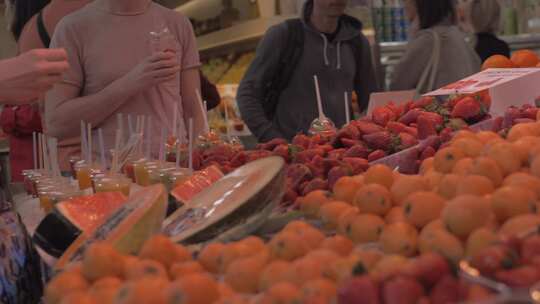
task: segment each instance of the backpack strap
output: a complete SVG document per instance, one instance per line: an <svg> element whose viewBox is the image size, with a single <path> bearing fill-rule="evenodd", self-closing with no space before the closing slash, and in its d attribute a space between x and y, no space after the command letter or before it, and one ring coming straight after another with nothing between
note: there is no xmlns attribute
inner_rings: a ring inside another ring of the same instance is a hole
<svg viewBox="0 0 540 304"><path fill-rule="evenodd" d="M361 82L365 80L366 75L362 75L362 71L363 67L362 63L363 57L363 41L360 35L348 41L348 43L352 49L355 62L356 66L356 71L354 81L354 86L355 90L357 90ZM361 109L368 105L363 105L359 103Z"/></svg>
<svg viewBox="0 0 540 304"><path fill-rule="evenodd" d="M51 42L51 38L45 26L43 18L43 11L40 11L37 16L36 23L37 21L37 28L39 36L43 44L46 48L49 48Z"/></svg>
<svg viewBox="0 0 540 304"><path fill-rule="evenodd" d="M285 22L287 27L287 34L285 48L281 50L278 66L271 80L266 87L267 91L265 95L265 99L263 103L263 107L266 115L269 120L273 120L274 115L276 111L282 91L287 88L298 63L303 53L304 47L304 25L300 19L290 19Z"/></svg>

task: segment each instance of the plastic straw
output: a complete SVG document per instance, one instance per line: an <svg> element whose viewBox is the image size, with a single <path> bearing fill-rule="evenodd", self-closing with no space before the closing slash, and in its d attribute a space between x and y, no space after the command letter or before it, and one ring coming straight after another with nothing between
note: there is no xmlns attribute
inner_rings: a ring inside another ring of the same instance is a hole
<svg viewBox="0 0 540 304"><path fill-rule="evenodd" d="M320 89L317 75L314 75L314 80L316 92L317 102L319 114L319 119L324 119L325 117L325 115L323 111L322 102L320 91Z"/></svg>
<svg viewBox="0 0 540 304"><path fill-rule="evenodd" d="M189 146L188 150L189 156L189 167L190 171L193 171L193 120L191 117L189 120L189 130L188 128L189 136Z"/></svg>
<svg viewBox="0 0 540 304"><path fill-rule="evenodd" d="M349 124L351 120L350 109L349 103L348 94L346 91L344 94L344 95L345 115L346 113L346 122L347 126Z"/></svg>
<svg viewBox="0 0 540 304"><path fill-rule="evenodd" d="M128 121L129 135L131 137L133 135L134 131L133 127L133 123L131 115L128 114L127 117Z"/></svg>
<svg viewBox="0 0 540 304"><path fill-rule="evenodd" d="M88 161L87 148L87 138L86 133L85 122L83 121L80 122L81 134L81 154L82 158L86 161Z"/></svg>
<svg viewBox="0 0 540 304"><path fill-rule="evenodd" d="M202 98L200 93L199 90L196 90L196 94L199 101L199 105L201 109L203 118L204 125L204 129L205 133L208 133L209 131L209 125L208 120L206 106L204 105L206 105Z"/></svg>
<svg viewBox="0 0 540 304"><path fill-rule="evenodd" d="M165 153L166 135L166 130L163 126L161 129L161 133L159 151L159 161L160 165L164 163L165 159Z"/></svg>
<svg viewBox="0 0 540 304"><path fill-rule="evenodd" d="M231 139L230 128L229 117L228 106L226 103L224 108L225 112L225 116L226 132L227 140L230 141Z"/></svg>
<svg viewBox="0 0 540 304"><path fill-rule="evenodd" d="M150 116L149 115L147 123L146 142L146 158L149 159L151 158L151 147L152 139L151 141L152 131L152 117Z"/></svg>
<svg viewBox="0 0 540 304"><path fill-rule="evenodd" d="M139 144L139 153L142 157L143 153L144 139L145 139L147 135L145 133L145 116L140 116L140 122L141 120L139 133L141 134L141 140Z"/></svg>
<svg viewBox="0 0 540 304"><path fill-rule="evenodd" d="M57 139L55 138L51 138L49 139L48 140L48 144L50 153L51 167L53 176L57 177L60 176L60 171L58 162L57 143Z"/></svg>
<svg viewBox="0 0 540 304"><path fill-rule="evenodd" d="M172 131L172 135L175 139L176 138L178 134L177 134L178 116L178 107L175 102L174 107L173 116Z"/></svg>
<svg viewBox="0 0 540 304"><path fill-rule="evenodd" d="M100 150L101 162L104 169L106 170L108 166L106 158L104 141L102 128L101 130L101 127L98 131L98 136L99 140Z"/></svg>
<svg viewBox="0 0 540 304"><path fill-rule="evenodd" d="M117 130L116 132L115 145L115 152L113 156L112 166L111 173L117 173L118 171L118 163L120 151L120 142L121 130Z"/></svg>
<svg viewBox="0 0 540 304"><path fill-rule="evenodd" d="M37 161L38 163L37 156L37 136L36 132L34 132L32 133L33 141L33 166L34 170L38 169L38 167Z"/></svg>
<svg viewBox="0 0 540 304"><path fill-rule="evenodd" d="M42 135L42 147L44 159L44 167L45 171L49 172L50 170L49 156L47 146L47 139L45 135Z"/></svg>
<svg viewBox="0 0 540 304"><path fill-rule="evenodd" d="M42 147L42 137L41 133L39 133L37 134L38 138L38 144L37 149L39 156L38 154L39 160L39 169L44 169L44 163Z"/></svg>
<svg viewBox="0 0 540 304"><path fill-rule="evenodd" d="M92 132L92 128L91 124L88 124L87 127L88 146L87 148L88 152L88 161L90 165L92 165L93 159L93 151Z"/></svg>
<svg viewBox="0 0 540 304"><path fill-rule="evenodd" d="M117 116L117 123L118 125L117 130L121 131L120 132L120 138L122 141L123 142L124 131L123 130L124 126L123 119L123 114L121 113L120 112Z"/></svg>

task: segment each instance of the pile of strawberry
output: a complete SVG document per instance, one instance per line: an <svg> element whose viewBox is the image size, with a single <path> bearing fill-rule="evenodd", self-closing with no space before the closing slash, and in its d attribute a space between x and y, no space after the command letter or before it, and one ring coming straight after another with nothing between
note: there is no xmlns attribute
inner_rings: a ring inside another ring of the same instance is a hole
<svg viewBox="0 0 540 304"><path fill-rule="evenodd" d="M509 129L513 126L520 123L524 123L535 122L537 118L537 116L539 109L535 105L525 104L520 107L511 106L506 109L502 122L502 126L503 131Z"/></svg>

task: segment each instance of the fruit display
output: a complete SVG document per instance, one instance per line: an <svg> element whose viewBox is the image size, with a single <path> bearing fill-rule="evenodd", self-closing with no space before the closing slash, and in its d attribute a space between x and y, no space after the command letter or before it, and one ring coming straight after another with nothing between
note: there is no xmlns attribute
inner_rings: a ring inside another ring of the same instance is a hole
<svg viewBox="0 0 540 304"><path fill-rule="evenodd" d="M511 58L501 55L494 55L485 60L482 66L482 70L493 68L527 68L540 67L540 56L536 53L534 51L525 49L513 52Z"/></svg>
<svg viewBox="0 0 540 304"><path fill-rule="evenodd" d="M217 84L239 84L244 76L244 75L249 67L255 56L255 52L248 52L239 56L239 57L235 62L220 79Z"/></svg>

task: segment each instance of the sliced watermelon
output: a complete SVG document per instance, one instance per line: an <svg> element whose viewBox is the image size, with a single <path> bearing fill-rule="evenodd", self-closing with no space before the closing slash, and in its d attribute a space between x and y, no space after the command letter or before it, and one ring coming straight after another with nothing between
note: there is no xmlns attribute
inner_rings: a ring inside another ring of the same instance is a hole
<svg viewBox="0 0 540 304"><path fill-rule="evenodd" d="M49 213L42 221L36 230L33 236L34 242L46 252L52 256L59 257L68 247L82 232L94 229L98 226L110 215L127 202L127 197L123 194L119 192L106 192L87 196L83 196L61 202L55 205L53 212Z"/></svg>
<svg viewBox="0 0 540 304"><path fill-rule="evenodd" d="M171 191L171 195L179 202L184 204L188 204L195 196L211 185L216 182L224 176L218 167L214 166L209 167L199 171L194 172L193 175L178 185Z"/></svg>
<svg viewBox="0 0 540 304"><path fill-rule="evenodd" d="M122 206L112 214L98 227L89 231L85 231L74 241L57 262L56 269L62 269L68 264L75 261L79 261L87 247L92 243L98 241L103 241L110 242L120 252L126 254L136 254L146 240L155 234L160 232L162 223L165 217L167 206L167 193L163 185L157 184L140 190L132 195L127 203Z"/></svg>

